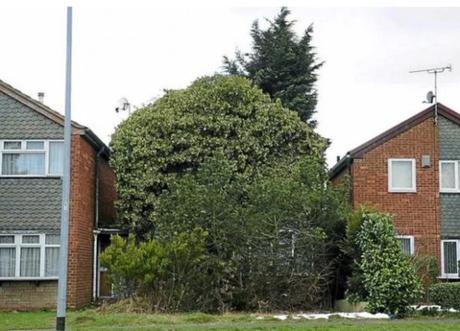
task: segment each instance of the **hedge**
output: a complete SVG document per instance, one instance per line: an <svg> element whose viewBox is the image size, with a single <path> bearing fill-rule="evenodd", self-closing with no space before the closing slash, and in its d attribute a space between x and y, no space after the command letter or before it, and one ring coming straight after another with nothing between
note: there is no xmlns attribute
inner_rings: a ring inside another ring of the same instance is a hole
<svg viewBox="0 0 460 331"><path fill-rule="evenodd" d="M444 283L438 283L431 286L429 292L429 297L431 302L440 306L447 309L452 308L460 310L460 283L456 282L449 282Z"/></svg>

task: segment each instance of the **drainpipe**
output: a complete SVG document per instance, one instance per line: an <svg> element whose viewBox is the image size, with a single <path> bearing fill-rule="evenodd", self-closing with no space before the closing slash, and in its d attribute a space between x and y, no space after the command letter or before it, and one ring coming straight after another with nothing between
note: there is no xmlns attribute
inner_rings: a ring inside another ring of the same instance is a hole
<svg viewBox="0 0 460 331"><path fill-rule="evenodd" d="M101 155L105 149L104 145L98 152L96 156L95 175L95 218L93 236L94 236L93 241L93 301L96 301L98 296L99 282L99 248L98 250L99 245L98 236L100 232L98 231L99 217L99 160Z"/></svg>

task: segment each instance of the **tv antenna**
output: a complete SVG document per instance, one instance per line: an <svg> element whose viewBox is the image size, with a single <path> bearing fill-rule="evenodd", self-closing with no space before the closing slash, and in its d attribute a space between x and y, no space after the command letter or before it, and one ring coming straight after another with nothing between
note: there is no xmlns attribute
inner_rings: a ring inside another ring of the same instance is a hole
<svg viewBox="0 0 460 331"><path fill-rule="evenodd" d="M119 99L115 108L115 112L118 113L124 111L128 111L129 115L131 114L131 105L128 100L124 97L120 99Z"/></svg>
<svg viewBox="0 0 460 331"><path fill-rule="evenodd" d="M434 93L431 91L428 92L426 96L426 100L422 102L432 104L434 101L435 109L435 113L434 120L435 124L437 123L438 113L438 102L437 79L437 74L442 73L447 70L450 72L452 71L452 67L449 63L449 65L442 67L432 68L409 71L409 73L417 73L424 72L435 75L434 76Z"/></svg>

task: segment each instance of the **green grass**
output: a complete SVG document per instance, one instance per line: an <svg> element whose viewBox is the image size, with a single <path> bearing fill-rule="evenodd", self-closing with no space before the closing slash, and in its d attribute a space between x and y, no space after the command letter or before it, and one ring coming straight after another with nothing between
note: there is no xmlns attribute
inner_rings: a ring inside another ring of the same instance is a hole
<svg viewBox="0 0 460 331"><path fill-rule="evenodd" d="M336 331L360 331L375 330L379 331L394 330L408 331L419 330L428 330L441 331L460 330L460 319L451 318L459 315L451 315L442 318L428 317L419 317L415 319L409 319L388 321L366 320L347 320L336 318L329 321L286 320L282 321L275 320L269 316L265 316L264 320L256 320L255 315L247 314L235 314L213 315L201 313L175 314L137 314L101 313L89 309L68 313L68 330L79 330L88 331L93 330L148 331L159 330L163 331L184 330L205 330L236 331L253 330L295 331L306 330L323 331L327 330ZM55 312L29 312L19 313L13 312L7 313L3 311L0 315L0 331L9 330L53 330L55 318Z"/></svg>

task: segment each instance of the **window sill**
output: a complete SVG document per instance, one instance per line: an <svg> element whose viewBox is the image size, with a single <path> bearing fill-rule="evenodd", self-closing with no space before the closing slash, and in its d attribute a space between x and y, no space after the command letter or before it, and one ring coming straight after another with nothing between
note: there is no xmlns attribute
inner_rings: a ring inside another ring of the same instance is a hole
<svg viewBox="0 0 460 331"><path fill-rule="evenodd" d="M58 277L0 277L0 282L7 281L41 281L58 280Z"/></svg>
<svg viewBox="0 0 460 331"><path fill-rule="evenodd" d="M417 191L416 190L408 189L407 190L403 189L389 189L388 192L391 193L417 193Z"/></svg>
<svg viewBox="0 0 460 331"><path fill-rule="evenodd" d="M436 277L439 279L446 280L460 280L460 276L456 275L449 276L445 275L440 276Z"/></svg>
<svg viewBox="0 0 460 331"><path fill-rule="evenodd" d="M460 190L451 190L453 191L447 190L440 190L440 193L449 194L460 194Z"/></svg>

